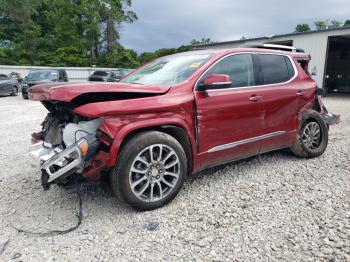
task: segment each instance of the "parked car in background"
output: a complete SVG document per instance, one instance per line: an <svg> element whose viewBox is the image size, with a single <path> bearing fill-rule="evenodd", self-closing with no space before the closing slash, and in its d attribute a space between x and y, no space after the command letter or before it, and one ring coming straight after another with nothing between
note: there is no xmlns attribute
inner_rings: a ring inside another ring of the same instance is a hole
<svg viewBox="0 0 350 262"><path fill-rule="evenodd" d="M105 71L101 70L95 71L88 79L88 81L95 82L118 82L133 70L134 69L119 69L115 70Z"/></svg>
<svg viewBox="0 0 350 262"><path fill-rule="evenodd" d="M9 76L4 74L0 74L0 95L7 94L14 96L17 96L19 88L20 85L19 85L18 81Z"/></svg>
<svg viewBox="0 0 350 262"><path fill-rule="evenodd" d="M128 75L130 73L135 70L133 69L117 69L116 71L116 75L115 82L118 82Z"/></svg>
<svg viewBox="0 0 350 262"><path fill-rule="evenodd" d="M68 77L66 71L63 69L44 69L42 70L35 70L30 72L25 78L22 87L22 95L24 99L28 99L28 89L33 86L39 84L49 83L54 82L68 82Z"/></svg>

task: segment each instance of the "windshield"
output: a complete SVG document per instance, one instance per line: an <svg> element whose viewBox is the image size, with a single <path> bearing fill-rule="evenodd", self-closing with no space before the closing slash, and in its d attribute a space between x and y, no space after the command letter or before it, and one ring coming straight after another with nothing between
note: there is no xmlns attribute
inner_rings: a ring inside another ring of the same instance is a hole
<svg viewBox="0 0 350 262"><path fill-rule="evenodd" d="M57 79L58 75L57 71L44 70L42 71L34 71L30 73L29 74L27 78L29 79L27 80L32 80L49 79Z"/></svg>
<svg viewBox="0 0 350 262"><path fill-rule="evenodd" d="M135 84L144 85L171 85L179 83L185 80L193 74L203 63L207 61L210 56L209 54L199 54L195 55L179 55L164 57L157 59L149 64L146 65L121 81L121 83Z"/></svg>

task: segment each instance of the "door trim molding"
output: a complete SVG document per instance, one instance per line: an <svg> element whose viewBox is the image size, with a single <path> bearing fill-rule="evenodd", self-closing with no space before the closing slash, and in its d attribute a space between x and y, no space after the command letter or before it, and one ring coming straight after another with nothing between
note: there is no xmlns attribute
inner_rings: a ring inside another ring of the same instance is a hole
<svg viewBox="0 0 350 262"><path fill-rule="evenodd" d="M272 137L284 134L287 132L285 131L278 131L270 133L263 135L254 137L238 141L216 146L212 148L207 151L209 153L215 152L228 149L233 148L237 146L261 140Z"/></svg>

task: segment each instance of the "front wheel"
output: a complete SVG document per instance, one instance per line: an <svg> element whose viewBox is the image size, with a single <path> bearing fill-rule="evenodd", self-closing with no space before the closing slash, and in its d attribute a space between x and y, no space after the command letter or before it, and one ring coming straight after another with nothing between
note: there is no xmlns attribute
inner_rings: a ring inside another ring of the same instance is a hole
<svg viewBox="0 0 350 262"><path fill-rule="evenodd" d="M113 192L134 208L140 210L149 210L161 207L175 198L182 186L187 172L187 166L186 155L181 145L176 139L169 135L161 132L153 131L138 134L129 140L123 147L120 152L115 168L112 170L110 179Z"/></svg>
<svg viewBox="0 0 350 262"><path fill-rule="evenodd" d="M310 111L303 120L303 121L295 142L291 148L291 150L295 155L299 157L310 158L317 157L323 154L327 148L328 142L328 128L321 115L315 111Z"/></svg>

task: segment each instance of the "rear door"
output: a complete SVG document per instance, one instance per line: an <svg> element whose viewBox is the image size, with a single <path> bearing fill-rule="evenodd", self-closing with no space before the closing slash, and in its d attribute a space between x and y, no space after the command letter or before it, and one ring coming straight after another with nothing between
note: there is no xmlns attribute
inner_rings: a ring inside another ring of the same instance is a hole
<svg viewBox="0 0 350 262"><path fill-rule="evenodd" d="M262 140L261 148L261 152L265 152L271 150L285 147L290 145L295 137L297 126L297 103L298 94L302 91L302 87L299 81L296 81L297 75L297 71L290 57L284 55L272 54L257 54L260 66L259 74L262 80L261 92L263 108L263 133L266 137L266 139Z"/></svg>
<svg viewBox="0 0 350 262"><path fill-rule="evenodd" d="M202 166L206 166L244 157L256 154L260 148L260 141L256 138L261 134L262 124L262 106L255 85L255 74L252 54L235 54L224 58L214 66L200 78L198 84L201 84L209 75L218 74L222 74L229 75L232 83L230 87L223 89L218 89L203 91L196 91L197 121L198 141L199 151L202 156Z"/></svg>

